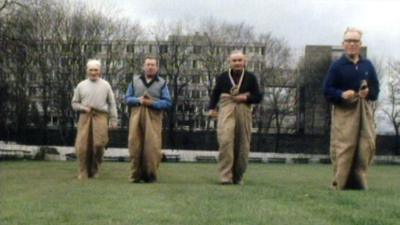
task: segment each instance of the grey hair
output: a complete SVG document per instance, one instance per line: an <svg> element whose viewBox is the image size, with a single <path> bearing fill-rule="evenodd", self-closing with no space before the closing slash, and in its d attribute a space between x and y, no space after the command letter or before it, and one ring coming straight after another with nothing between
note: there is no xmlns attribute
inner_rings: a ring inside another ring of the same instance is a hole
<svg viewBox="0 0 400 225"><path fill-rule="evenodd" d="M345 37L347 33L351 32L355 32L359 34L360 36L360 40L362 37L363 33L360 29L353 27L347 27L344 33L343 37Z"/></svg>
<svg viewBox="0 0 400 225"><path fill-rule="evenodd" d="M100 60L94 59L89 59L86 65L87 70L89 70L89 68L91 68L95 67L101 69L101 64Z"/></svg>
<svg viewBox="0 0 400 225"><path fill-rule="evenodd" d="M229 55L229 57L235 54L242 54L244 57L245 55L242 50L240 50L236 49L236 50L231 51Z"/></svg>

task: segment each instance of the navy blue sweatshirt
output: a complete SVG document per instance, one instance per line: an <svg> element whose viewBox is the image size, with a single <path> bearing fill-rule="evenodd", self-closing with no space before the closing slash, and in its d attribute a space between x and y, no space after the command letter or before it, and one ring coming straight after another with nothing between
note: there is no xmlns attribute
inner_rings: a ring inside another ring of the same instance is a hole
<svg viewBox="0 0 400 225"><path fill-rule="evenodd" d="M338 104L342 102L342 92L348 90L359 91L362 80L366 80L369 88L369 93L366 99L374 101L377 100L379 92L379 82L374 68L372 64L369 60L362 58L355 64L348 58L344 55L336 61L332 63L330 67L327 75L324 82L323 89L324 95L328 101L334 104Z"/></svg>
<svg viewBox="0 0 400 225"><path fill-rule="evenodd" d="M247 104L257 104L261 102L263 96L259 89L258 82L256 77L252 72L245 71L243 81L238 93L244 93L249 92L250 94L247 99ZM227 71L219 75L216 80L216 84L212 92L210 100L209 109L215 109L219 101L220 96L222 93L226 93L230 94L232 84ZM235 79L238 78L234 76L235 83L237 84L239 79Z"/></svg>

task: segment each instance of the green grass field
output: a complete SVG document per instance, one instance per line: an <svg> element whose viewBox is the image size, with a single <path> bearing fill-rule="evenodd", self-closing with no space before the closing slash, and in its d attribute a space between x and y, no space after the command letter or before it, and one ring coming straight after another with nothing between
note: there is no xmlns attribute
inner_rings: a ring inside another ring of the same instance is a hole
<svg viewBox="0 0 400 225"><path fill-rule="evenodd" d="M400 167L392 166L373 166L370 172L370 190L365 192L351 191L336 192L329 188L331 177L331 167L327 165L286 165L250 164L243 186L223 186L218 184L216 164L175 163L161 164L159 182L154 184L133 184L128 182L129 163L106 163L102 164L101 177L95 180L79 181L75 178L77 170L77 162L22 162L0 162L0 224L35 224L39 225L80 224L85 225L102 224L143 224L150 225L173 224L185 225L200 224L226 224L317 225L375 225L400 224Z"/></svg>

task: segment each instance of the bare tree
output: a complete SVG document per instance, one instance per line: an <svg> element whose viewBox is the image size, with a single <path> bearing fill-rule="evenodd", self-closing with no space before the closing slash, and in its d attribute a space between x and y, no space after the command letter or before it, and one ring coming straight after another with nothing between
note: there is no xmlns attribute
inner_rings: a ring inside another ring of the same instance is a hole
<svg viewBox="0 0 400 225"><path fill-rule="evenodd" d="M295 115L296 103L296 95L297 91L296 87L297 77L297 71L291 65L291 50L283 39L274 38L271 34L264 34L259 37L258 41L263 46L264 56L259 62L262 63L259 77L261 89L264 91L264 98L265 100L258 109L257 125L258 125L258 133L270 133L272 126L275 137L274 152L279 150L280 137L283 127L291 127L293 131L293 123L287 120L289 116Z"/></svg>
<svg viewBox="0 0 400 225"><path fill-rule="evenodd" d="M124 94L119 90L125 89L129 80L126 73L128 66L126 66L126 46L128 41L135 40L139 35L139 27L130 23L123 19L115 19L110 15L106 15L101 11L90 9L84 3L76 3L68 5L61 5L62 9L60 12L65 13L65 17L60 17L60 25L54 35L51 39L52 43L51 47L54 54L52 62L55 69L55 79L59 81L67 79L67 83L56 82L56 95L58 96L55 102L59 117L58 124L61 137L63 137L66 143L74 135L70 132L75 123L74 114L70 106L73 88L82 80L86 78L86 63L89 58L103 58L103 75L117 91L116 91L118 102L121 102ZM119 112L125 112L124 104L118 104L118 108Z"/></svg>
<svg viewBox="0 0 400 225"><path fill-rule="evenodd" d="M0 16L1 62L1 103L0 113L7 120L1 120L2 126L15 128L18 137L26 137L21 133L27 126L32 125L42 130L42 143L46 144L49 121L51 117L59 128L60 136L65 144L69 142L73 136L72 129L75 123L74 114L70 106L73 90L77 83L85 78L86 71L85 66L88 58L100 57L104 59L105 78L109 80L113 87L125 87L129 81L126 71L131 68L125 65L127 60L125 53L127 43L134 43L141 32L140 25L131 23L126 20L104 14L99 10L89 8L84 2L49 0L22 0L20 1L7 1L0 5L3 9ZM29 7L20 7L20 5L29 5ZM125 111L120 106L119 111ZM15 115L9 116L14 111ZM118 95L121 99L123 94Z"/></svg>
<svg viewBox="0 0 400 225"><path fill-rule="evenodd" d="M186 28L182 21L175 24L167 25L160 23L151 31L156 43L156 49L152 50L149 49L149 52L158 54L160 59L160 69L165 75L172 91L172 106L168 113L168 137L173 147L175 147L175 135L177 120L177 105L185 101L185 96L181 97L185 88L186 88L190 81L190 77L188 73L188 68L192 51L190 48L191 46L192 36L187 35Z"/></svg>
<svg viewBox="0 0 400 225"><path fill-rule="evenodd" d="M4 0L0 5L0 12L5 9L8 3L8 0Z"/></svg>
<svg viewBox="0 0 400 225"><path fill-rule="evenodd" d="M32 114L37 118L33 119L33 123L39 130L41 137L40 143L47 144L48 140L48 125L51 119L51 113L52 109L50 108L54 99L53 90L55 81L53 78L53 66L50 62L49 59L54 57L48 49L49 40L51 39L52 32L57 26L55 18L56 18L60 12L56 5L55 5L50 1L32 1L30 4L31 19L35 19L34 30L33 34L35 42L35 47L33 48L34 60L32 67L33 74L35 74L29 88L35 91L30 97L35 99L32 105Z"/></svg>
<svg viewBox="0 0 400 225"><path fill-rule="evenodd" d="M400 153L400 61L393 61L389 63L389 70L387 74L387 85L388 95L384 102L386 103L385 106L382 106L382 110L387 117L390 121L393 127L395 134L395 149L396 147L395 153L398 154Z"/></svg>
<svg viewBox="0 0 400 225"><path fill-rule="evenodd" d="M16 6L23 7L27 7L27 5L22 3L18 1L8 0L4 0L0 1L0 13L8 8L11 8Z"/></svg>
<svg viewBox="0 0 400 225"><path fill-rule="evenodd" d="M29 107L28 94L28 78L30 74L30 66L33 60L33 55L31 50L34 44L34 40L32 35L34 26L29 14L27 7L19 7L23 4L11 4L11 2L5 2L5 5L0 15L1 23L0 22L1 49L2 67L1 72L2 88L1 101L4 106L1 110L1 114L7 116L2 118L4 124L8 124L17 134L17 139L22 142L25 137L24 129L28 124Z"/></svg>
<svg viewBox="0 0 400 225"><path fill-rule="evenodd" d="M140 72L141 68L141 59L135 53L135 45L137 44L138 40L143 34L143 30L138 22L132 23L125 19L119 19L110 24L107 29L107 34L105 34L105 42L107 46L105 57L101 57L105 60L105 69L104 73L115 91L117 103L117 109L120 113L121 123L122 126L128 126L128 119L126 114L127 108L126 104L123 104L124 101L125 91L128 85L132 80L133 74Z"/></svg>
<svg viewBox="0 0 400 225"><path fill-rule="evenodd" d="M380 57L374 57L369 59L371 60L371 61L374 66L377 77L380 85L381 84L385 81L384 80L385 75L388 71L387 70L391 71L390 70L390 64L391 64L390 60ZM373 105L373 114L376 115L379 110L384 106L381 101L374 101L372 107ZM375 123L379 121L375 120ZM389 64L388 62L389 60Z"/></svg>
<svg viewBox="0 0 400 225"><path fill-rule="evenodd" d="M208 97L210 97L214 86L216 77L223 72L227 68L229 51L233 50L233 41L236 43L238 40L228 41L235 38L229 35L229 34L233 33L233 25L229 25L225 23L221 23L213 18L206 19L200 24L199 29L204 35L203 51L199 56L199 60L202 64L206 78L206 88ZM207 117L206 127L206 131L210 131L210 124L211 118ZM244 40L243 36L238 29L235 37L239 36L241 40ZM228 29L230 33L226 32Z"/></svg>

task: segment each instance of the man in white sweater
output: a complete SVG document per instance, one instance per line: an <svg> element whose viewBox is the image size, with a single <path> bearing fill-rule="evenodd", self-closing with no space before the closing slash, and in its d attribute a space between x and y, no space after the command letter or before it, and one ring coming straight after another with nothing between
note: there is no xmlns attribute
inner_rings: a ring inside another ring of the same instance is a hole
<svg viewBox="0 0 400 225"><path fill-rule="evenodd" d="M101 63L97 60L89 60L87 63L87 76L88 78L80 82L75 89L72 104L73 109L80 112L77 134L75 144L75 148L80 164L78 179L82 179L96 177L98 176L98 170L103 158L104 148L108 142L108 123L110 118L110 124L113 129L117 126L117 112L114 94L109 83L101 78Z"/></svg>

